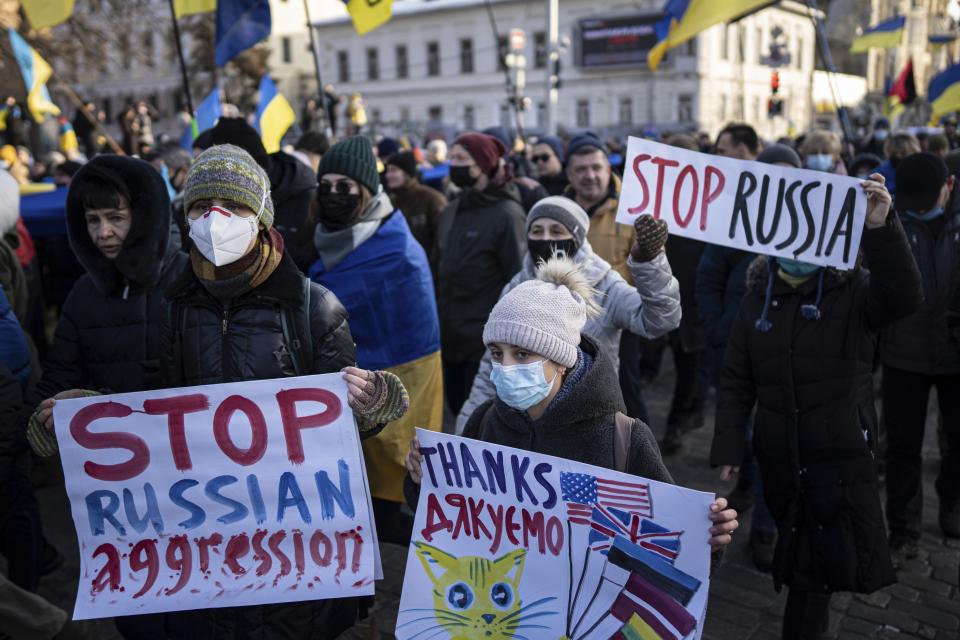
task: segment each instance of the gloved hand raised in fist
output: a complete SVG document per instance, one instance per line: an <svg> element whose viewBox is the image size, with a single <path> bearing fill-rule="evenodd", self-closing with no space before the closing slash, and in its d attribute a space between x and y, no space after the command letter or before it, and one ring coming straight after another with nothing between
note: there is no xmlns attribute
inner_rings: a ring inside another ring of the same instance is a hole
<svg viewBox="0 0 960 640"><path fill-rule="evenodd" d="M636 238L630 254L635 262L647 262L656 257L664 248L668 235L667 223L661 219L656 219L650 215L641 215L636 218L634 225L636 232Z"/></svg>

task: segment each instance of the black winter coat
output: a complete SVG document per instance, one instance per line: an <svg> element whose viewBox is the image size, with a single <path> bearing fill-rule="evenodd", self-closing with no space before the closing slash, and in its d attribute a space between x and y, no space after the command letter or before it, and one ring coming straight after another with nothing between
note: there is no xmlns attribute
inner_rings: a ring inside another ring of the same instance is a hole
<svg viewBox="0 0 960 640"><path fill-rule="evenodd" d="M676 236L669 236L665 247L665 251L673 274L678 281L680 289L681 313L682 311L680 326L677 330L683 350L687 353L703 351L706 346L702 322L699 315L695 290L697 279L697 270L706 245L702 241Z"/></svg>
<svg viewBox="0 0 960 640"><path fill-rule="evenodd" d="M923 281L924 302L915 313L890 325L884 330L881 340L881 358L884 365L912 372L929 375L960 375L960 285L960 196L955 196L948 214L931 222L918 221L902 214L900 219L904 227Z"/></svg>
<svg viewBox="0 0 960 640"><path fill-rule="evenodd" d="M284 237L285 249L299 269L305 273L317 256L313 243L313 229L310 223L310 210L317 187L317 177L313 170L295 157L281 151L271 154L268 169L275 214L273 226Z"/></svg>
<svg viewBox="0 0 960 640"><path fill-rule="evenodd" d="M295 375L290 345L285 344L280 309L287 308L290 319L295 314L303 314L304 294L304 278L288 255L284 254L280 264L262 285L224 305L204 288L192 270L188 267L168 291L170 310L163 322L162 334L165 382L167 387L189 386L276 378ZM311 301L310 316L314 374L335 372L356 363L355 347L347 321L347 312L333 293L319 284L311 283Z"/></svg>
<svg viewBox="0 0 960 640"><path fill-rule="evenodd" d="M877 420L874 409L872 373L879 329L917 309L922 300L919 275L899 222L891 215L886 227L863 231L862 249L873 271L858 268L850 272L825 271L819 319L809 319L801 313L801 305L815 305L819 278L808 280L795 289L777 276L775 260L761 256L751 266L747 291L731 333L723 365L711 459L712 464L737 466L741 463L745 430L755 405L753 449L762 474L766 500L780 532L774 566L774 584L821 592L846 591L871 592L894 581L878 493L876 464ZM773 327L764 333L754 325L764 312L766 286L772 271L774 280L767 316Z"/></svg>
<svg viewBox="0 0 960 640"><path fill-rule="evenodd" d="M441 346L444 359L450 362L480 362L485 348L482 339L482 331L491 310L498 300L503 288L522 267L522 260L526 250L526 218L516 186L510 184L491 193L481 193L467 189L445 208L441 215L438 233L438 303L441 325Z"/></svg>
<svg viewBox="0 0 960 640"><path fill-rule="evenodd" d="M121 251L115 259L109 260L96 248L87 231L83 206L72 192L68 194L66 212L67 233L74 252L87 273L76 282L66 300L43 369L42 379L28 396L28 406L35 407L39 402L64 390L82 388L118 393L155 389L164 386L160 374L160 324L167 311L163 290L187 268L187 256L169 243L171 218L168 196L160 175L146 162L129 158L106 155L93 159L81 169L77 176L107 172L124 181L132 197L132 224Z"/></svg>
<svg viewBox="0 0 960 640"><path fill-rule="evenodd" d="M32 495L32 487L30 477L30 450L27 443L25 430L21 426L23 422L23 397L20 383L10 370L0 361L0 529L5 528L7 519Z"/></svg>
<svg viewBox="0 0 960 640"><path fill-rule="evenodd" d="M288 319L304 311L304 278L289 255L285 253L279 266L259 287L233 300L226 306L207 292L189 267L169 291L170 310L163 324L164 372L167 387L186 386L269 379L295 375L292 358L282 354L292 352L294 347L285 344L280 309L288 309ZM298 603L207 609L193 613L198 639L237 640L261 638L299 640L304 638L331 640L354 624L357 613L357 601L354 597ZM355 363L355 348L347 322L347 312L333 293L319 284L310 283L311 297L309 317L314 348L312 374L331 373ZM375 435L373 430L362 435Z"/></svg>

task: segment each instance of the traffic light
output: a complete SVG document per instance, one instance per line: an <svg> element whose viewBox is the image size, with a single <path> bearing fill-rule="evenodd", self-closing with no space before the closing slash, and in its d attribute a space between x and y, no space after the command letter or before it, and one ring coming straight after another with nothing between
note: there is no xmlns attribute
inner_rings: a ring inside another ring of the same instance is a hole
<svg viewBox="0 0 960 640"><path fill-rule="evenodd" d="M771 74L771 97L768 101L768 117L774 117L783 114L783 101L779 97L780 79L778 70L773 70Z"/></svg>
<svg viewBox="0 0 960 640"><path fill-rule="evenodd" d="M771 74L771 91L774 96L778 94L780 86L780 79L778 70L773 70Z"/></svg>

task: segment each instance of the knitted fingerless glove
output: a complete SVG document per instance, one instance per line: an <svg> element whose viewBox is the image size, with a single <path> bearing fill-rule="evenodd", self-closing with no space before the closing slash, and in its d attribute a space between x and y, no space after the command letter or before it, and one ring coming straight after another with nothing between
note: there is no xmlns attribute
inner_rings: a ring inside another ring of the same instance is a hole
<svg viewBox="0 0 960 640"><path fill-rule="evenodd" d="M631 249L631 255L636 262L647 262L656 257L664 248L668 235L667 223L661 219L657 219L649 215L640 215L634 222L636 233L635 243Z"/></svg>
<svg viewBox="0 0 960 640"><path fill-rule="evenodd" d="M28 442L35 453L41 457L50 457L58 453L58 446L54 432L45 428L41 423L38 416L39 409L33 413L29 419L26 434ZM86 390L83 397L87 397L101 395L99 392Z"/></svg>
<svg viewBox="0 0 960 640"><path fill-rule="evenodd" d="M399 377L387 371L376 371L373 378L368 385L373 386L359 406L352 407L358 419L358 425L361 432L372 430L383 424L397 420L405 415L409 406L409 397L407 391Z"/></svg>

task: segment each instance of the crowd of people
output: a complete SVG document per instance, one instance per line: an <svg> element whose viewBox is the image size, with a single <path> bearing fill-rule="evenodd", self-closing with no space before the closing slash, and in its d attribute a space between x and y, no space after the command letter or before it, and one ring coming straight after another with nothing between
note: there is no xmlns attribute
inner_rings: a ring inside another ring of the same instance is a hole
<svg viewBox="0 0 960 640"><path fill-rule="evenodd" d="M98 152L84 127L79 158L46 165L14 146L0 156L0 537L9 577L0 579L0 626L17 637L82 637L64 613L35 594L40 579L63 559L46 539L30 477L31 465L57 454L52 407L60 400L98 394L342 372L361 434L379 539L400 545L410 541L421 469L415 427L450 430L467 437L572 459L671 483L670 460L684 454L688 433L703 427L711 389L715 389L717 410L710 461L735 488L710 506L710 540L716 564L748 511L753 563L789 589L782 638L815 638L826 626L832 592L870 592L894 582L897 568L917 555L921 526L921 451L930 388L936 386L942 420L939 526L947 537L960 537L960 422L950 389L960 387L960 199L955 190L960 161L954 120L946 120L943 134L918 137L878 119L857 149L829 130L766 144L748 124L731 123L715 138L673 133L661 141L690 151L859 177L869 205L855 269L842 271L671 236L666 222L641 215L631 227L617 222L623 151L591 132L523 140L500 127L427 141L349 135L333 140L315 129L339 104L326 94L303 110L304 135L283 150L269 154L248 119L224 117L194 140L192 152L151 137L151 109L144 102L129 110L123 155ZM335 638L365 612L367 602L345 599L116 618L116 627L125 638ZM45 180L66 188L65 239L34 242L20 212L20 193ZM676 367L673 398L660 442L654 438L643 394L669 347ZM879 500L885 470L886 505Z"/></svg>

